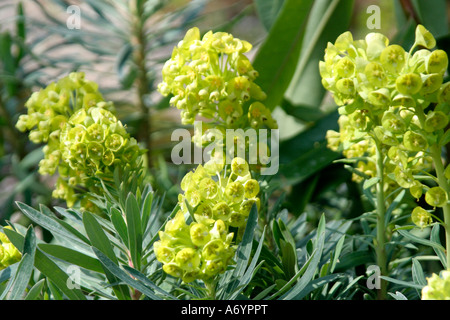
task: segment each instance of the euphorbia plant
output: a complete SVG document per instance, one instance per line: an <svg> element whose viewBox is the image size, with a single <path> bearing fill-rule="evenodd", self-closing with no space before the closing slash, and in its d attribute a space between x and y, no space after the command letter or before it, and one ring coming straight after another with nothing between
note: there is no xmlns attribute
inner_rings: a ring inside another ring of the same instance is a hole
<svg viewBox="0 0 450 320"><path fill-rule="evenodd" d="M180 208L175 217L166 224L164 231L159 232L160 240L154 244L156 258L163 263L163 270L170 275L182 279L186 284L196 279L202 280L205 284L210 298L215 298L216 285L220 275L232 264L237 245L241 241L252 206L259 204L259 185L257 181L252 179L247 162L241 158L234 158L229 171L222 165L211 160L203 166L199 165L196 170L187 174L180 184L185 193L179 196L179 204Z"/></svg>
<svg viewBox="0 0 450 320"><path fill-rule="evenodd" d="M111 180L115 168L128 166L135 167L140 166L141 157L144 152L127 132L124 125L115 116L113 102L105 101L95 82L86 79L83 72L74 72L41 90L32 94L25 105L28 113L20 116L16 124L17 128L21 131L30 131L28 139L37 144L44 144L44 157L39 164L39 173L43 175L59 174L53 197L64 199L70 208L78 201L81 201L81 206L92 210L93 205L88 196L88 192L101 192L94 177L99 176Z"/></svg>
<svg viewBox="0 0 450 320"><path fill-rule="evenodd" d="M441 157L441 150L449 141L449 130L445 131L447 126L450 107L450 82L443 83L444 74L448 66L448 55L442 50L431 50L437 45L433 35L421 25L417 25L415 41L408 53L399 45L389 43L388 38L379 33L370 33L362 40L354 40L351 33L347 32L338 37L334 44L329 43L325 55L325 61L320 62L320 71L324 87L332 93L341 115L339 120L340 132L331 131L327 133L329 147L335 150L342 150L344 155L356 163L354 180L366 180L369 187L373 185L376 197L377 231L374 243L376 250L377 262L384 276L388 275L388 263L385 247L389 236L386 229L386 220L387 196L400 188L409 189L413 197L418 199L425 193L425 200L432 208L441 207L444 213L443 221L436 217L445 229L447 253L446 266L450 267L450 234L449 175ZM417 206L412 212L412 221L422 228L430 224L434 215L430 211ZM379 297L386 298L386 282L382 281Z"/></svg>
<svg viewBox="0 0 450 320"><path fill-rule="evenodd" d="M254 69L250 61L245 54L252 49L252 45L247 41L239 39L228 33L209 31L201 37L199 28L195 27L188 30L183 38L173 50L171 58L165 62L162 72L162 81L158 86L159 92L165 96L171 95L170 104L180 110L182 124L192 124L196 121L201 121L201 131L195 128L193 141L199 148L204 147L211 144L210 129L217 130L226 138L226 129L258 130L262 128L277 129L278 125L271 112L263 103L267 96L257 84L258 71ZM235 157L232 150L226 150L226 141L221 141L226 158L230 161ZM256 164L261 165L257 159L253 162L255 155L248 155L247 161L252 165ZM235 135L233 138L236 142L249 145L242 137ZM259 148L268 148L266 142L249 142L257 144Z"/></svg>

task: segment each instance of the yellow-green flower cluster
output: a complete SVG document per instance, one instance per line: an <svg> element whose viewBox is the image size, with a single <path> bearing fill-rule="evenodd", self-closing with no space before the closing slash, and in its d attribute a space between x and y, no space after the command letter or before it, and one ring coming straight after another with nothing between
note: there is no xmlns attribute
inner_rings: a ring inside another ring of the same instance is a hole
<svg viewBox="0 0 450 320"><path fill-rule="evenodd" d="M199 29L195 27L187 31L183 40L173 49L172 56L165 64L162 71L163 80L158 86L159 92L165 96L172 94L171 104L181 110L182 124L193 124L197 115L215 120L224 127L238 127L243 128L249 124L256 129L264 125L274 129L277 125L270 112L260 101L265 99L266 95L254 81L258 74L245 54L252 49L252 45L246 41L235 38L230 33L209 31L201 39ZM243 104L251 99L257 101L251 104L246 115Z"/></svg>
<svg viewBox="0 0 450 320"><path fill-rule="evenodd" d="M195 171L187 173L180 184L185 194L179 196L180 209L174 218L167 223L164 231L159 233L160 239L153 245L157 259L163 263L163 270L170 275L180 278L187 283L196 279L207 280L226 270L227 266L231 264L241 232L245 229L248 216L253 205L259 206L259 183L251 177L248 165L242 158L235 158L232 162L230 175L223 175L223 164L213 160L197 167ZM193 216L193 222L188 225L185 220ZM237 230L238 234L230 230Z"/></svg>
<svg viewBox="0 0 450 320"><path fill-rule="evenodd" d="M258 74L245 54L251 50L252 46L249 42L239 39L228 33L210 31L201 37L199 29L195 27L188 30L184 37L173 50L171 58L164 64L162 72L162 81L158 86L158 91L165 96L171 95L170 104L181 110L181 120L183 124L192 124L197 120L202 120L202 128L194 130L193 143L201 149L211 144L213 139L216 145L222 147L223 151L229 159L242 155L234 151L226 149L227 129L277 129L278 125L271 112L262 102L267 96L255 82ZM264 165L258 158L255 166L253 160L247 159L255 170L259 170ZM211 137L211 129L220 134L221 139ZM261 148L268 148L261 141L254 142ZM241 138L234 136L234 143ZM244 144L247 149L250 147Z"/></svg>
<svg viewBox="0 0 450 320"><path fill-rule="evenodd" d="M32 94L26 105L28 113L20 116L16 126L21 131L30 130L29 139L35 143L47 143L44 147L44 157L39 164L39 173L52 175L57 171L59 175L53 195L57 198L65 199L69 207L73 206L78 197L75 191L76 186L89 189L92 177L99 173L106 175L111 174L115 165L122 165L133 164L142 152L134 139L130 137L122 123L115 116L113 112L113 103L105 101L99 92L97 84L86 79L83 72L69 74L69 75L39 91Z"/></svg>
<svg viewBox="0 0 450 320"><path fill-rule="evenodd" d="M385 165L386 177L386 189L400 187L409 189L414 197L420 198L424 190L427 190L425 199L433 207L443 206L446 202L447 196L441 187L429 188L413 176L424 171L429 171L432 167L432 160L428 153L430 146L438 144L449 121L448 116L450 109L450 82L443 83L443 78L448 66L448 55L442 50L432 50L436 44L435 37L421 25L417 25L415 42L410 51L406 52L401 46L389 43L388 38L379 33L370 33L362 40L353 40L351 32L346 32L338 37L334 44L328 43L324 58L319 67L324 87L332 93L335 101L340 107L339 132L327 131L328 146L334 150L342 150L346 158L360 158L356 168L369 178L376 176L375 155L376 145L387 158ZM356 180L362 179L355 175Z"/></svg>
<svg viewBox="0 0 450 320"><path fill-rule="evenodd" d="M0 270L4 269L20 260L22 256L20 252L18 250L10 241L6 235L2 232L0 232ZM8 226L4 228L7 228L12 229Z"/></svg>
<svg viewBox="0 0 450 320"><path fill-rule="evenodd" d="M430 278L427 278L427 285L422 290L422 300L450 300L450 271L445 270L441 272L441 277L434 273Z"/></svg>

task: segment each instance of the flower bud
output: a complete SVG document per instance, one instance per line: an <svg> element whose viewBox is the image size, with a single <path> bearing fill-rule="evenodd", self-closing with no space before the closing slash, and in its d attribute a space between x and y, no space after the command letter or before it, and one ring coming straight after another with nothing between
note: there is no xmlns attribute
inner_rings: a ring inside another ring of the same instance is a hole
<svg viewBox="0 0 450 320"><path fill-rule="evenodd" d="M246 222L246 216L245 216L239 212L232 212L230 216L229 221L230 226L238 228L244 226Z"/></svg>
<svg viewBox="0 0 450 320"><path fill-rule="evenodd" d="M404 49L400 46L395 44L387 47L382 51L380 57L380 61L384 68L391 73L396 74L401 71L405 64L405 58L406 54Z"/></svg>
<svg viewBox="0 0 450 320"><path fill-rule="evenodd" d="M375 106L380 107L387 107L390 103L391 100L389 90L385 88L381 88L381 89L376 90L369 93L368 98L369 102Z"/></svg>
<svg viewBox="0 0 450 320"><path fill-rule="evenodd" d="M158 241L154 243L154 251L157 259L162 262L165 263L170 263L174 258L174 251L172 248L162 245L160 241Z"/></svg>
<svg viewBox="0 0 450 320"><path fill-rule="evenodd" d="M379 140L382 143L390 146L394 146L399 144L398 140L397 139L392 132L382 127L379 126L374 128L374 132L376 136Z"/></svg>
<svg viewBox="0 0 450 320"><path fill-rule="evenodd" d="M422 86L422 81L421 76L415 73L407 73L409 74L404 74L400 76L396 79L396 88L401 94L408 95L413 95L419 92Z"/></svg>
<svg viewBox="0 0 450 320"><path fill-rule="evenodd" d="M431 214L427 211L421 207L418 206L412 211L411 216L412 222L417 226L421 228L423 228L427 226L432 223L432 221Z"/></svg>
<svg viewBox="0 0 450 320"><path fill-rule="evenodd" d="M450 82L446 82L446 83L442 85L439 91L438 96L438 102L441 103L450 103Z"/></svg>
<svg viewBox="0 0 450 320"><path fill-rule="evenodd" d="M168 263L163 265L163 271L172 276L175 277L179 278L182 277L183 273L183 271L177 264L172 262L173 263Z"/></svg>
<svg viewBox="0 0 450 320"><path fill-rule="evenodd" d="M344 78L339 80L336 82L336 87L339 92L345 95L352 96L350 95L354 95L356 91L354 83L352 79L348 78Z"/></svg>
<svg viewBox="0 0 450 320"><path fill-rule="evenodd" d="M225 195L227 199L234 203L237 203L242 201L244 197L245 193L245 192L244 188L242 184L236 181L234 182L228 183L225 189Z"/></svg>
<svg viewBox="0 0 450 320"><path fill-rule="evenodd" d="M406 129L406 125L403 119L399 116L392 112L385 112L383 116L381 121L384 128L395 134L403 133Z"/></svg>
<svg viewBox="0 0 450 320"><path fill-rule="evenodd" d="M425 200L430 206L437 207L442 207L446 205L448 200L446 191L440 187L433 187L428 190L425 195Z"/></svg>
<svg viewBox="0 0 450 320"><path fill-rule="evenodd" d="M231 168L232 172L239 176L244 176L248 174L249 172L249 167L247 163L244 159L237 157L233 159L231 163Z"/></svg>
<svg viewBox="0 0 450 320"><path fill-rule="evenodd" d="M228 220L231 213L231 210L227 203L223 201L218 203L213 207L214 217L215 219L219 219L225 221L227 221Z"/></svg>
<svg viewBox="0 0 450 320"><path fill-rule="evenodd" d="M386 78L384 69L382 65L376 62L369 62L366 66L364 70L364 74L366 75L368 81L373 87L377 88L384 87L386 83Z"/></svg>
<svg viewBox="0 0 450 320"><path fill-rule="evenodd" d="M245 193L245 197L250 198L256 197L258 194L260 189L258 181L257 181L254 179L250 179L245 182L244 187Z"/></svg>
<svg viewBox="0 0 450 320"><path fill-rule="evenodd" d="M423 192L423 186L420 182L416 180L414 185L409 188L411 194L414 198L418 199L422 196Z"/></svg>
<svg viewBox="0 0 450 320"><path fill-rule="evenodd" d="M405 188L410 188L416 185L416 181L413 176L410 170L405 169L404 171L401 167L397 166L394 170L395 180L400 187Z"/></svg>
<svg viewBox="0 0 450 320"><path fill-rule="evenodd" d="M428 49L433 49L436 45L436 41L434 37L424 26L419 24L416 28L415 35L416 39L414 44L422 46Z"/></svg>
<svg viewBox="0 0 450 320"><path fill-rule="evenodd" d="M411 96L402 94L397 94L392 100L392 106L402 107L409 108L414 108L416 105L415 98L414 100Z"/></svg>
<svg viewBox="0 0 450 320"><path fill-rule="evenodd" d="M435 50L428 56L426 68L427 73L443 73L447 70L448 64L448 57L445 51L441 50Z"/></svg>
<svg viewBox="0 0 450 320"><path fill-rule="evenodd" d="M423 81L422 87L420 91L421 94L424 95L430 94L436 92L440 87L443 81L443 76L439 74L435 73L427 75L425 74L421 76L422 78L422 83Z"/></svg>
<svg viewBox="0 0 450 320"><path fill-rule="evenodd" d="M449 122L448 117L447 115L440 111L430 111L427 115L424 125L424 130L428 132L432 132L440 130L445 128Z"/></svg>
<svg viewBox="0 0 450 320"><path fill-rule="evenodd" d="M200 255L195 249L191 248L184 248L177 253L175 259L176 263L185 271L190 272L198 269L200 265Z"/></svg>
<svg viewBox="0 0 450 320"><path fill-rule="evenodd" d="M403 139L403 144L406 149L410 151L423 151L427 149L428 145L428 143L425 137L421 134L417 132L412 131L408 131L404 134Z"/></svg>

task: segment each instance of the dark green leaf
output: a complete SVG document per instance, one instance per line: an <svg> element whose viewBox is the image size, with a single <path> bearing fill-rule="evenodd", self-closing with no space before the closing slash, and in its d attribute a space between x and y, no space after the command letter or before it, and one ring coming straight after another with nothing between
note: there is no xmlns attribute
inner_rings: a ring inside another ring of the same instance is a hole
<svg viewBox="0 0 450 320"><path fill-rule="evenodd" d="M92 249L99 259L103 265L105 269L109 270L113 275L128 285L134 288L153 300L161 300L161 298L157 296L154 292L140 282L132 278L115 263L110 259L101 251L94 247Z"/></svg>
<svg viewBox="0 0 450 320"><path fill-rule="evenodd" d="M45 284L45 279L41 279L32 287L30 289L25 297L25 300L37 300Z"/></svg>
<svg viewBox="0 0 450 320"><path fill-rule="evenodd" d="M130 251L131 259L135 268L139 270L140 269L142 248L142 231L140 211L137 201L134 195L130 193L126 200L126 210L125 214L127 221L128 241L128 247Z"/></svg>
<svg viewBox="0 0 450 320"><path fill-rule="evenodd" d="M314 1L310 0L285 0L280 12L266 39L258 51L253 63L254 68L260 73L257 82L268 96L264 103L271 110L281 103L282 99L294 73L298 59L308 15Z"/></svg>
<svg viewBox="0 0 450 320"><path fill-rule="evenodd" d="M440 246L442 245L440 239L439 233L440 229L440 225L438 224L437 224L432 228L430 236L430 240ZM441 250L437 248L433 247L433 249L439 258L445 270L447 267L447 261L445 253Z"/></svg>
<svg viewBox="0 0 450 320"><path fill-rule="evenodd" d="M103 269L101 264L96 259L86 255L76 250L71 249L66 247L54 244L39 244L38 247L44 252L54 257L75 265L79 266L86 269L101 273L103 273Z"/></svg>

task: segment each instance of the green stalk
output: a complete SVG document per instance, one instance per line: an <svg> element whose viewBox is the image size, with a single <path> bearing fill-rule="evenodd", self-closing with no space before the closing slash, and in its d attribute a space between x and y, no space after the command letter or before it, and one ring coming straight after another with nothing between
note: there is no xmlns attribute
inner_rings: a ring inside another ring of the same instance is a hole
<svg viewBox="0 0 450 320"><path fill-rule="evenodd" d="M376 252L377 264L380 269L381 276L388 276L387 263L387 258L385 246L386 242L385 214L386 210L384 190L384 157L382 153L380 144L375 138L376 150L376 169L378 180L376 187L376 201L377 223L377 230L375 248ZM380 279L380 287L377 293L377 300L385 300L387 296L387 283L384 279Z"/></svg>
<svg viewBox="0 0 450 320"><path fill-rule="evenodd" d="M447 192L447 196L450 192L450 188L444 173L444 166L441 159L441 151L438 145L434 145L430 147L431 156L433 160L435 168L439 186ZM444 226L446 238L446 252L447 270L450 270L450 204L447 202L443 208L444 220Z"/></svg>
<svg viewBox="0 0 450 320"><path fill-rule="evenodd" d="M130 10L132 14L132 24L131 22L133 52L133 60L137 67L138 73L136 80L137 93L138 97L138 107L141 111L143 115L141 126L139 129L140 140L144 142L145 146L148 151L148 163L150 167L151 161L150 155L151 145L150 132L151 128L150 121L150 110L147 106L144 97L150 93L149 86L149 82L147 76L148 71L146 63L147 58L146 53L147 41L145 31L145 26L144 7L145 1L134 0L130 2Z"/></svg>

